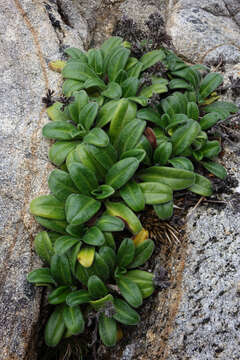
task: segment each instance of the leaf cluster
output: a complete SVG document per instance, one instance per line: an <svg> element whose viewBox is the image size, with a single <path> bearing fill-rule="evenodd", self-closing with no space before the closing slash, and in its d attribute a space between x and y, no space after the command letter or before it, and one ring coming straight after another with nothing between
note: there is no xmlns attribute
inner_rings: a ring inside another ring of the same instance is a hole
<svg viewBox="0 0 240 360"><path fill-rule="evenodd" d="M201 65L188 66L172 52L166 49L152 50L138 59L130 55L131 44L118 37L111 37L98 49L90 49L87 53L75 48L66 49L69 61L60 64L63 79L64 108L59 100L47 108L48 116L52 121L43 127L43 137L56 140L49 150L49 160L59 168L52 171L48 180L50 194L38 197L31 202L30 210L40 224L48 230L39 233L35 239L35 250L48 267L35 270L28 275L28 281L37 285L48 286L52 288L47 301L57 307L49 318L45 331L45 340L48 346L56 346L62 338L83 333L86 319L94 310L101 340L107 346L116 345L119 323L126 325L135 325L140 319L136 311L144 299L154 292L153 274L139 269L153 254L154 244L142 226L137 214L152 205L160 220L171 218L173 211L173 192L186 189L202 196L211 196L212 186L209 179L195 172L199 163L210 172L222 179L226 176L226 170L215 159L222 149L217 139L208 139L208 129L238 110L235 105L219 101L215 91L223 81L219 73L208 73L208 69ZM163 66L166 76L160 77ZM128 230L130 236L124 236ZM124 231L123 236L118 235Z"/></svg>

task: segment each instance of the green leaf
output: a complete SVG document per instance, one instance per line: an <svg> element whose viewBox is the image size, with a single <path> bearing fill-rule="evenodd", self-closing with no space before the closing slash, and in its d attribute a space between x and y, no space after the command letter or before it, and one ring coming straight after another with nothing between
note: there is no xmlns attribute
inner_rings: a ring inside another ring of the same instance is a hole
<svg viewBox="0 0 240 360"><path fill-rule="evenodd" d="M119 322L125 325L135 325L140 321L140 317L138 313L129 306L128 303L123 300L119 299L114 299L114 307L116 311L116 312L113 316L114 319Z"/></svg>
<svg viewBox="0 0 240 360"><path fill-rule="evenodd" d="M70 333L74 335L78 334L83 333L85 325L85 321L84 320L83 315L79 306L69 307L71 306L65 306L64 309L63 313L63 317L65 325L70 332Z"/></svg>
<svg viewBox="0 0 240 360"><path fill-rule="evenodd" d="M88 130L91 128L94 123L96 117L98 112L99 107L97 103L95 102L89 102L81 108L81 109L78 116L78 122L83 125L84 128Z"/></svg>
<svg viewBox="0 0 240 360"><path fill-rule="evenodd" d="M101 95L111 99L117 99L121 98L122 94L122 89L120 85L118 83L114 82L110 82L107 87L101 94Z"/></svg>
<svg viewBox="0 0 240 360"><path fill-rule="evenodd" d="M204 196L208 196L212 195L213 190L212 189L212 185L210 180L209 180L205 177L198 174L195 174L195 183L188 189L191 191L199 195Z"/></svg>
<svg viewBox="0 0 240 360"><path fill-rule="evenodd" d="M101 340L105 346L111 347L115 345L117 341L117 327L115 319L109 318L102 313L100 314L99 323L99 333Z"/></svg>
<svg viewBox="0 0 240 360"><path fill-rule="evenodd" d="M139 163L143 161L146 156L146 154L145 150L141 149L132 149L122 153L120 157L120 160L130 157L132 157L136 158L139 162Z"/></svg>
<svg viewBox="0 0 240 360"><path fill-rule="evenodd" d="M104 81L99 78L91 78L93 79L89 79L84 82L84 88L87 89L96 90L98 89L103 90L107 87L106 86L104 82ZM102 99L99 103L97 100L95 100L98 104L100 107L102 104ZM103 97L97 96L96 99L102 98L103 100ZM89 98L93 101L93 97Z"/></svg>
<svg viewBox="0 0 240 360"><path fill-rule="evenodd" d="M136 268L144 264L151 256L154 250L155 244L154 246L154 242L150 239L146 239L148 240L145 240L136 247L135 251L135 255L133 260L128 266L128 268Z"/></svg>
<svg viewBox="0 0 240 360"><path fill-rule="evenodd" d="M154 166L149 168L148 168L141 171L138 175L139 178L145 182L157 182L165 184L169 186L174 190L182 190L187 188L191 186L194 182L195 178L195 174L191 171L180 169L171 168L167 167Z"/></svg>
<svg viewBox="0 0 240 360"><path fill-rule="evenodd" d="M75 272L75 276L82 285L87 286L87 283L90 276L93 275L93 272L91 268L87 268L83 266L79 263L78 262L76 268Z"/></svg>
<svg viewBox="0 0 240 360"><path fill-rule="evenodd" d="M93 128L84 138L84 143L90 144L94 145L98 147L106 147L109 143L109 138L107 134L100 128Z"/></svg>
<svg viewBox="0 0 240 360"><path fill-rule="evenodd" d="M103 234L101 230L96 226L93 226L89 228L89 229L85 234L82 239L82 241L89 245L96 246L100 246L104 244L105 243L105 239Z"/></svg>
<svg viewBox="0 0 240 360"><path fill-rule="evenodd" d="M39 216L35 216L35 219L39 224L48 229L59 233L62 234L66 234L65 227L66 229L67 223L68 222L57 220L51 219L47 219Z"/></svg>
<svg viewBox="0 0 240 360"><path fill-rule="evenodd" d="M173 213L173 201L169 201L169 202L162 204L158 204L153 206L156 213L158 217L162 220L166 220L170 218L172 218L171 217Z"/></svg>
<svg viewBox="0 0 240 360"><path fill-rule="evenodd" d="M132 270L127 272L126 277L131 280L138 285L143 297L143 299L148 297L151 296L154 291L153 280L154 275L153 274L146 271L138 270Z"/></svg>
<svg viewBox="0 0 240 360"><path fill-rule="evenodd" d="M186 67L185 63L184 65L185 67L179 70L172 72L172 75L182 78L186 81L188 81L195 89L198 88L200 80L200 77L198 71L193 69L190 67Z"/></svg>
<svg viewBox="0 0 240 360"><path fill-rule="evenodd" d="M123 95L122 96L126 98L128 97L132 97L136 96L139 84L139 79L135 77L128 77L125 81L121 83L122 91L123 91Z"/></svg>
<svg viewBox="0 0 240 360"><path fill-rule="evenodd" d="M80 290L72 292L67 296L66 301L67 305L71 306L72 307L83 304L88 303L91 299L91 298L87 290Z"/></svg>
<svg viewBox="0 0 240 360"><path fill-rule="evenodd" d="M110 272L113 272L115 268L116 259L116 255L114 250L111 247L107 246L102 246L99 251L99 254L108 266L110 270Z"/></svg>
<svg viewBox="0 0 240 360"><path fill-rule="evenodd" d="M48 138L60 140L71 140L79 136L80 133L75 126L65 121L55 121L45 125L42 130L43 137L44 136Z"/></svg>
<svg viewBox="0 0 240 360"><path fill-rule="evenodd" d="M104 41L104 43L100 46L105 58L109 53L112 53L112 50L115 48L119 48L117 47L121 46L122 42L123 39L121 37L113 36Z"/></svg>
<svg viewBox="0 0 240 360"><path fill-rule="evenodd" d="M63 310L62 306L58 306L55 310L51 315L47 323L45 328L44 335L45 342L49 347L53 347L57 346L63 336L65 329L65 325L63 319Z"/></svg>
<svg viewBox="0 0 240 360"><path fill-rule="evenodd" d="M200 85L200 94L203 99L208 97L213 91L217 89L217 88L223 81L223 77L218 73L208 73L202 81Z"/></svg>
<svg viewBox="0 0 240 360"><path fill-rule="evenodd" d="M84 87L84 82L78 81L79 80L66 79L63 84L62 88L63 94L67 97L68 97L72 96L73 92L82 90ZM61 106L62 108L62 103Z"/></svg>
<svg viewBox="0 0 240 360"><path fill-rule="evenodd" d="M143 64L140 62L138 62L128 70L127 71L127 77L131 78L132 77L139 78L141 72L143 67Z"/></svg>
<svg viewBox="0 0 240 360"><path fill-rule="evenodd" d="M148 105L148 99L147 97L139 96L132 96L127 98L129 99L127 100L132 101L144 107Z"/></svg>
<svg viewBox="0 0 240 360"><path fill-rule="evenodd" d="M71 177L74 183L80 192L86 195L90 195L91 191L98 187L98 182L94 172L79 162L73 162L68 165L68 169Z"/></svg>
<svg viewBox="0 0 240 360"><path fill-rule="evenodd" d="M194 167L192 163L188 158L184 157L176 157L169 160L168 161L174 168L185 169L185 170L194 171Z"/></svg>
<svg viewBox="0 0 240 360"><path fill-rule="evenodd" d="M34 248L39 257L45 262L50 263L52 255L54 254L54 252L51 240L49 237L47 232L45 231L41 231L43 232L38 233L34 240Z"/></svg>
<svg viewBox="0 0 240 360"><path fill-rule="evenodd" d="M88 196L80 194L80 195L76 194L72 194L67 198L65 207L66 211L66 217L68 222L74 225L79 225L84 223L97 213L101 206L101 203Z"/></svg>
<svg viewBox="0 0 240 360"><path fill-rule="evenodd" d="M70 175L64 171L57 169L52 171L48 179L48 185L51 192L57 199L65 201L69 195L73 193L78 193L78 189L75 186L72 180Z"/></svg>
<svg viewBox="0 0 240 360"><path fill-rule="evenodd" d="M137 212L143 210L145 207L145 201L143 193L139 184L132 180L128 182L125 186L120 189L120 194L123 199L131 209Z"/></svg>
<svg viewBox="0 0 240 360"><path fill-rule="evenodd" d="M95 72L85 63L79 62L81 61L75 60L77 61L72 61L67 63L64 68L63 67L62 74L63 78L72 79L74 80L85 81L89 79L96 78L97 76Z"/></svg>
<svg viewBox="0 0 240 360"><path fill-rule="evenodd" d="M125 238L121 243L117 253L117 263L119 267L125 267L131 263L134 258L135 250L135 246L133 240L129 238Z"/></svg>
<svg viewBox="0 0 240 360"><path fill-rule="evenodd" d="M110 247L114 250L116 249L116 246L114 238L112 232L104 232L105 240L106 241L105 244L106 245Z"/></svg>
<svg viewBox="0 0 240 360"><path fill-rule="evenodd" d="M142 305L142 301L143 301L140 289L139 288L135 283L127 278L127 277L119 275L119 277L120 278L116 279L117 285L119 287L121 294L124 298L132 307L136 308Z"/></svg>
<svg viewBox="0 0 240 360"><path fill-rule="evenodd" d="M226 178L227 174L227 173L224 167L221 165L215 162L209 161L201 161L201 164L210 172L216 176L223 180Z"/></svg>
<svg viewBox="0 0 240 360"><path fill-rule="evenodd" d="M136 234L143 229L140 221L133 211L131 210L124 204L120 202L111 202L107 201L105 204L107 210L107 214L114 216L120 217L121 219L125 221L129 229L133 234Z"/></svg>
<svg viewBox="0 0 240 360"><path fill-rule="evenodd" d="M167 80L162 78L160 83L160 80L159 82L147 87L145 87L141 90L140 95L140 96L149 98L153 96L153 94L159 94L167 92L168 90L167 86L166 86L168 82Z"/></svg>
<svg viewBox="0 0 240 360"><path fill-rule="evenodd" d="M114 164L108 171L106 175L106 184L111 186L116 190L120 188L127 183L129 179L133 176L137 169L139 165L138 159L134 158L127 158L122 160L121 160Z"/></svg>
<svg viewBox="0 0 240 360"><path fill-rule="evenodd" d="M155 149L153 158L155 163L159 163L161 165L165 165L170 157L172 153L172 143L171 143L167 141L161 141L161 142L156 149Z"/></svg>
<svg viewBox="0 0 240 360"><path fill-rule="evenodd" d="M95 198L99 200L107 198L113 194L114 194L115 191L111 186L103 184L104 185L100 185L97 189L94 189L91 193Z"/></svg>
<svg viewBox="0 0 240 360"><path fill-rule="evenodd" d="M74 225L68 224L66 228L66 232L70 235L74 237L78 237L82 235L84 232L84 227L81 223L81 225Z"/></svg>
<svg viewBox="0 0 240 360"><path fill-rule="evenodd" d="M99 228L101 231L108 232L122 231L124 229L125 225L123 221L119 218L115 216L103 215L97 220L96 224Z"/></svg>
<svg viewBox="0 0 240 360"><path fill-rule="evenodd" d="M95 257L94 262L92 268L92 269L94 273L95 274L104 281L108 280L110 274L109 272L109 268L107 264L101 256L97 253L95 253Z"/></svg>
<svg viewBox="0 0 240 360"><path fill-rule="evenodd" d="M124 69L126 65L130 54L130 50L122 47L119 47L110 58L107 71L108 75L110 81L115 81L120 71Z"/></svg>
<svg viewBox="0 0 240 360"><path fill-rule="evenodd" d="M125 126L121 131L117 140L117 149L120 154L127 151L135 148L137 144L140 140L146 126L146 122L142 120L136 119L135 119L126 124Z"/></svg>
<svg viewBox="0 0 240 360"><path fill-rule="evenodd" d="M173 199L173 192L171 187L163 183L149 182L144 182L139 184L142 191L143 192L146 204L159 204L167 202Z"/></svg>
<svg viewBox="0 0 240 360"><path fill-rule="evenodd" d="M78 258L79 263L85 268L90 268L92 265L94 261L95 252L95 248L93 247L83 247L78 254L77 258Z"/></svg>
<svg viewBox="0 0 240 360"><path fill-rule="evenodd" d="M221 149L221 147L218 141L216 140L212 140L214 141L207 141L201 149L200 151L203 157L207 158L211 158L210 159L216 156L220 153Z"/></svg>
<svg viewBox="0 0 240 360"><path fill-rule="evenodd" d="M164 52L161 50L153 50L143 55L140 59L140 61L143 65L141 71L143 71L150 67L158 62L160 62L166 57Z"/></svg>
<svg viewBox="0 0 240 360"><path fill-rule="evenodd" d="M103 72L103 55L101 50L99 49L90 49L87 54L88 58L88 63L91 68L97 73L95 74L101 75Z"/></svg>
<svg viewBox="0 0 240 360"><path fill-rule="evenodd" d="M27 278L28 282L38 285L39 284L52 284L56 285L56 283L50 272L50 269L48 268L42 268L34 270L28 274Z"/></svg>
<svg viewBox="0 0 240 360"><path fill-rule="evenodd" d="M150 107L148 108L138 110L137 115L138 118L141 119L147 120L155 124L156 124L161 127L163 126L161 118L159 114L151 108Z"/></svg>
<svg viewBox="0 0 240 360"><path fill-rule="evenodd" d="M222 120L225 120L231 113L235 113L239 110L237 106L233 103L226 102L222 101L218 101L211 104L203 108L205 112L210 112L208 113L217 112Z"/></svg>
<svg viewBox="0 0 240 360"><path fill-rule="evenodd" d="M89 99L88 95L85 90L80 90L82 91L75 92L73 93L74 99L74 101L70 103L70 104L68 107L71 118L75 123L78 123L79 121L79 115L81 111L87 103L88 103Z"/></svg>
<svg viewBox="0 0 240 360"><path fill-rule="evenodd" d="M66 298L72 291L72 289L68 286L60 286L51 292L48 296L48 302L51 304L55 305L60 304L64 302L65 302Z"/></svg>
<svg viewBox="0 0 240 360"><path fill-rule="evenodd" d="M78 144L80 144L80 142L78 141L71 141L73 142L67 141L57 141L56 143L52 145L49 151L49 160L57 166L59 166L64 163L65 160L67 156L71 151L75 149Z"/></svg>
<svg viewBox="0 0 240 360"><path fill-rule="evenodd" d="M199 110L198 105L194 102L188 102L187 107L187 116L191 119L198 121L199 115Z"/></svg>
<svg viewBox="0 0 240 360"><path fill-rule="evenodd" d="M169 87L171 90L178 89L184 89L191 90L193 89L191 85L184 80L182 79L176 79L178 78L171 80L169 83Z"/></svg>
<svg viewBox="0 0 240 360"><path fill-rule="evenodd" d="M217 112L210 112L202 117L202 119L200 119L199 123L202 129L202 130L206 130L210 128L215 125L218 121L220 118L221 120L221 115Z"/></svg>
<svg viewBox="0 0 240 360"><path fill-rule="evenodd" d="M39 216L50 219L63 220L65 219L65 211L64 209L65 203L57 199L52 195L43 195L32 200L30 204L30 210L31 214Z"/></svg>
<svg viewBox="0 0 240 360"><path fill-rule="evenodd" d="M70 47L66 49L63 51L73 59L75 59L79 60L83 63L86 63L86 65L88 60L86 54L81 50L77 48L73 47Z"/></svg>
<svg viewBox="0 0 240 360"><path fill-rule="evenodd" d="M75 272L76 268L78 254L79 254L82 243L81 241L79 242L69 250L68 249L67 255L69 262L72 274L75 276Z"/></svg>
<svg viewBox="0 0 240 360"><path fill-rule="evenodd" d="M104 283L103 282L98 276L94 275L92 275L88 280L88 289L90 296L94 299L98 299L103 297L107 295L108 294L108 290Z"/></svg>
<svg viewBox="0 0 240 360"><path fill-rule="evenodd" d="M95 309L94 310L98 311L103 308L109 303L112 303L113 301L113 296L110 294L107 295L97 300L91 300L90 302L91 306Z"/></svg>
<svg viewBox="0 0 240 360"><path fill-rule="evenodd" d="M113 146L110 143L109 145L103 148L97 147L93 145L87 145L87 150L89 154L94 160L97 165L97 170L100 166L103 170L105 175L106 171L107 170L113 166L113 165L117 160L117 153Z"/></svg>
<svg viewBox="0 0 240 360"><path fill-rule="evenodd" d="M173 146L173 152L176 156L177 155L181 154L185 149L191 145L201 130L199 123L193 120L189 120L189 122L185 125L180 127L176 130L174 132L171 138Z"/></svg>
<svg viewBox="0 0 240 360"><path fill-rule="evenodd" d="M126 119L125 121L123 120L127 117L126 116L129 104L129 103L126 99L122 99L117 102L117 103L114 111L109 120L111 121L109 131L110 138L111 138L114 143L115 140L118 136L121 130L128 121L126 121L131 119Z"/></svg>
<svg viewBox="0 0 240 360"><path fill-rule="evenodd" d="M69 235L65 235L60 237L55 241L54 246L55 253L59 255L63 255L65 253L70 249L76 244L80 242L80 239L78 238L73 237Z"/></svg>
<svg viewBox="0 0 240 360"><path fill-rule="evenodd" d="M49 118L54 121L64 121L69 120L69 117L68 112L66 107L64 111L61 110L63 104L59 102L55 102L54 104L49 107L48 107L46 111Z"/></svg>
<svg viewBox="0 0 240 360"><path fill-rule="evenodd" d="M54 278L57 282L59 284L67 285L71 285L72 280L71 275L70 265L68 259L66 255L59 255L55 254L51 259L51 263L50 267L51 273Z"/></svg>

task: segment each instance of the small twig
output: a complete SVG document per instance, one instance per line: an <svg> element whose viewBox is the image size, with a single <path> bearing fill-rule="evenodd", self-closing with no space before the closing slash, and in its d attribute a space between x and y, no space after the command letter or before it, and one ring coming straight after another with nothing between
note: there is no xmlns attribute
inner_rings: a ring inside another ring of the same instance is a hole
<svg viewBox="0 0 240 360"><path fill-rule="evenodd" d="M198 201L194 207L189 213L187 216L187 220L189 220L191 216L192 216L194 212L201 203L201 202L206 198L202 196Z"/></svg>

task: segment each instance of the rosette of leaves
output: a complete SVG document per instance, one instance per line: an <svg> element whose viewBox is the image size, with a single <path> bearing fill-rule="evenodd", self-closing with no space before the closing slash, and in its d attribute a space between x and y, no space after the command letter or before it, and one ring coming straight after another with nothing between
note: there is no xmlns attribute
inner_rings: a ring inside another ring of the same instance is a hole
<svg viewBox="0 0 240 360"><path fill-rule="evenodd" d="M127 325L136 325L141 319L135 309L142 305L143 300L151 295L154 291L153 274L137 269L149 259L154 249L154 242L146 237L148 232L144 231L132 239L126 238L117 246L110 232L108 240L96 250L92 247L83 247L84 241L70 236L64 236L48 233L44 231L37 235L34 242L36 251L49 267L33 270L28 276L28 281L38 286L49 286L48 302L56 307L48 320L45 329L45 341L48 346L56 346L62 338L83 333L86 326L86 320L90 317L95 320L101 340L107 346L115 346L117 339L117 323Z"/></svg>

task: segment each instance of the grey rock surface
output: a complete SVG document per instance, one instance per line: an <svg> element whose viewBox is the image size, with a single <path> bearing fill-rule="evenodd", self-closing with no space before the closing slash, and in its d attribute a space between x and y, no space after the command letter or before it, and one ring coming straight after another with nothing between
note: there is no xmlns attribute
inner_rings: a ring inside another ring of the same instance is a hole
<svg viewBox="0 0 240 360"><path fill-rule="evenodd" d="M214 0L205 0L198 3L190 0L179 0L175 1L170 1L169 5L167 23L166 27L168 34L172 37L173 43L178 53L191 62L216 62L220 55L229 63L236 63L240 61L240 37L239 16L240 8L238 0L225 1L223 0L218 1Z"/></svg>
<svg viewBox="0 0 240 360"><path fill-rule="evenodd" d="M0 33L1 39L0 46L1 106L0 139L1 143L0 154L0 179L1 187L0 210L0 227L1 231L0 254L0 315L0 360L12 360L35 359L34 347L41 297L41 290L36 290L26 282L26 274L34 268L39 267L40 263L33 251L33 237L37 230L34 219L28 214L29 201L36 196L47 192L47 177L52 167L48 161L48 155L49 142L44 140L41 135L41 129L44 123L48 121L41 103L41 99L49 88L59 90L60 75L48 70L48 61L61 58L63 47L71 45L81 47L87 36L86 22L81 20L80 14L74 25L66 25L62 19L55 2L24 0L0 0Z"/></svg>

